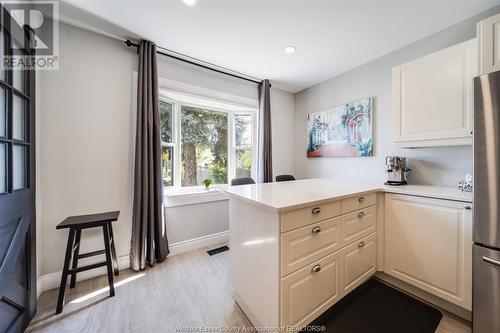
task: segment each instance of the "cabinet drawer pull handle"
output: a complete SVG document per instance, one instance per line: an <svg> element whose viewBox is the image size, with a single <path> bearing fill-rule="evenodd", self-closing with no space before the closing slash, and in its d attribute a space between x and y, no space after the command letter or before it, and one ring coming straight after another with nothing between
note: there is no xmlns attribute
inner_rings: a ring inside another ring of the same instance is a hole
<svg viewBox="0 0 500 333"><path fill-rule="evenodd" d="M359 212L358 215L359 218L363 218L365 215L365 213L363 212Z"/></svg>
<svg viewBox="0 0 500 333"><path fill-rule="evenodd" d="M500 261L495 260L491 258L484 256L482 257L483 261L496 266L500 267Z"/></svg>
<svg viewBox="0 0 500 333"><path fill-rule="evenodd" d="M464 208L467 210L471 210L471 206L465 206Z"/></svg>
<svg viewBox="0 0 500 333"><path fill-rule="evenodd" d="M366 200L364 196L358 198L358 202L361 203L365 202L365 200Z"/></svg>
<svg viewBox="0 0 500 333"><path fill-rule="evenodd" d="M316 207L312 209L311 213L314 215L316 215L320 213L321 211L322 210L318 207Z"/></svg>
<svg viewBox="0 0 500 333"><path fill-rule="evenodd" d="M366 245L364 241L360 241L362 242L359 242L357 246L359 247L357 248L362 248Z"/></svg>
<svg viewBox="0 0 500 333"><path fill-rule="evenodd" d="M313 266L311 270L312 273L316 273L321 271L321 267L318 263L317 265Z"/></svg>
<svg viewBox="0 0 500 333"><path fill-rule="evenodd" d="M321 230L320 226L315 226L317 227L312 228L312 233L315 234L320 233L321 231Z"/></svg>

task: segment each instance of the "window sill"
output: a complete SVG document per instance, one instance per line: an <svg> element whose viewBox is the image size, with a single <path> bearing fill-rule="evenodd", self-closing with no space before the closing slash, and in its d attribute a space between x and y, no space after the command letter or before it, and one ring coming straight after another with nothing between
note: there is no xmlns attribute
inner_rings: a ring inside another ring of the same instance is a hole
<svg viewBox="0 0 500 333"><path fill-rule="evenodd" d="M228 200L228 195L224 191L227 186L222 186L218 187L212 187L207 190L203 187L197 187L181 189L172 189L164 188L164 201L163 203L166 208L179 206L213 202L218 201Z"/></svg>

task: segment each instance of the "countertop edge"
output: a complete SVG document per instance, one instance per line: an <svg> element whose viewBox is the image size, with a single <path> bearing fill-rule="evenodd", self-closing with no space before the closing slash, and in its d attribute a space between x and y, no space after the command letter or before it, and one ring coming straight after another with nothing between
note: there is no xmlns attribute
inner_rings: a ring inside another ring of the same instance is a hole
<svg viewBox="0 0 500 333"><path fill-rule="evenodd" d="M269 211L275 212L278 213L282 212L281 210L275 207L268 205L265 204L261 202L253 200L243 196L238 195L234 193L226 192L229 196L230 200L232 198L234 198L250 203L263 208Z"/></svg>
<svg viewBox="0 0 500 333"><path fill-rule="evenodd" d="M361 194L380 193L378 192L422 197L468 203L472 203L472 199L462 198L455 196L438 193L440 194L397 188L387 188L381 187L372 189L354 192L348 194L336 196L319 200L316 200L298 204L282 207L276 207L268 205L262 202L256 201L234 193L226 192L229 196L242 200L276 213L281 213L321 204L335 200L340 200Z"/></svg>
<svg viewBox="0 0 500 333"><path fill-rule="evenodd" d="M249 202L277 213L281 213L298 209L312 206L329 202L333 200L340 200L354 196L364 194L377 193L381 191L380 189L369 189L371 190L366 190L354 192L348 193L350 194L340 195L336 196L319 200L307 201L309 202L299 204L291 205L283 207L276 207L265 204L234 193L228 193L230 197L233 196L244 201Z"/></svg>
<svg viewBox="0 0 500 333"><path fill-rule="evenodd" d="M455 196L443 194L430 194L427 192L407 190L399 190L395 188L393 189L382 189L381 192L394 194L407 195L422 197L438 199L452 201L468 203L473 203L472 199L462 198Z"/></svg>

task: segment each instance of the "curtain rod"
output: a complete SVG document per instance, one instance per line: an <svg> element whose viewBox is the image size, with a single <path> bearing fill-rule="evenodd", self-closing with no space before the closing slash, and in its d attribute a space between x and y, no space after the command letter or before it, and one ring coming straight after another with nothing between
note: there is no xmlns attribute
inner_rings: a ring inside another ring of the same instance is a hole
<svg viewBox="0 0 500 333"><path fill-rule="evenodd" d="M218 73L226 75L247 81L258 84L262 83L257 80L251 79L247 77L241 76L215 67L216 65L211 66L200 63L183 58L182 56L186 56L179 53L157 46L157 53L195 66L201 67L208 70L214 71ZM123 42L129 47L137 47L140 45L129 40ZM179 56L172 54L173 53L179 54ZM161 50L165 50L167 52L162 52Z"/></svg>

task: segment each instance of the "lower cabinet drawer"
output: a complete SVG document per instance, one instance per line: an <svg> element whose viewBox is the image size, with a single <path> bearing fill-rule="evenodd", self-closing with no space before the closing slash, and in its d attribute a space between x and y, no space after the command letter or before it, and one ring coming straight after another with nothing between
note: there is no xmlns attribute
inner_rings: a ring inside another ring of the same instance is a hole
<svg viewBox="0 0 500 333"><path fill-rule="evenodd" d="M342 200L341 205L341 213L344 214L360 209L371 206L376 204L376 193L371 193L369 194L361 195L345 199Z"/></svg>
<svg viewBox="0 0 500 333"><path fill-rule="evenodd" d="M318 260L328 254L337 251L341 245L341 232L340 230L341 218L337 217L308 226L281 234L281 275L282 277Z"/></svg>
<svg viewBox="0 0 500 333"><path fill-rule="evenodd" d="M342 246L348 245L376 231L377 211L376 206L371 206L342 216L343 223L342 234Z"/></svg>
<svg viewBox="0 0 500 333"><path fill-rule="evenodd" d="M285 278L281 278L281 325L296 326L307 325L318 316L332 305L338 301L341 295L340 272L340 257L339 252L327 256L291 274Z"/></svg>
<svg viewBox="0 0 500 333"><path fill-rule="evenodd" d="M341 205L340 201L336 201L332 202L329 202L313 206L285 212L280 214L281 226L281 233L287 232L307 225L335 217L340 215L341 211Z"/></svg>
<svg viewBox="0 0 500 333"><path fill-rule="evenodd" d="M342 262L342 295L347 294L372 276L376 271L376 232L341 250Z"/></svg>

